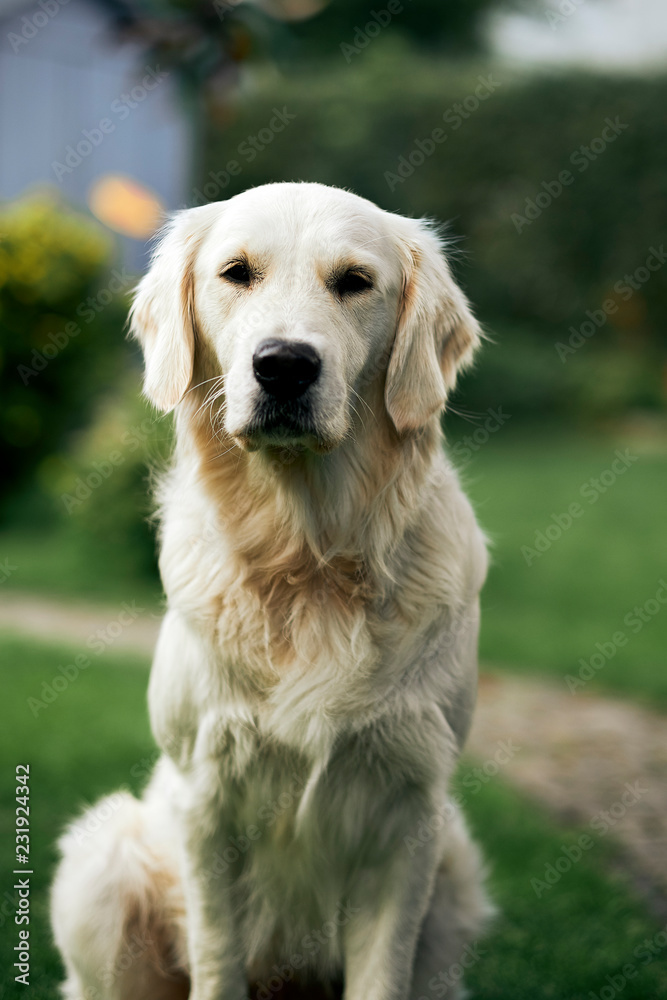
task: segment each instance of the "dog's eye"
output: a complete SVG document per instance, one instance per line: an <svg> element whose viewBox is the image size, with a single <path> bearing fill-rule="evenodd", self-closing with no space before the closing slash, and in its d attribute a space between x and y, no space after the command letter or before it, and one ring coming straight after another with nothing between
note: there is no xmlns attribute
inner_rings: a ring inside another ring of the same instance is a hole
<svg viewBox="0 0 667 1000"><path fill-rule="evenodd" d="M225 269L220 276L232 283L240 285L250 285L251 275L248 265L238 260Z"/></svg>
<svg viewBox="0 0 667 1000"><path fill-rule="evenodd" d="M369 275L362 271L350 269L336 278L334 286L337 294L341 296L354 295L373 288L373 283Z"/></svg>

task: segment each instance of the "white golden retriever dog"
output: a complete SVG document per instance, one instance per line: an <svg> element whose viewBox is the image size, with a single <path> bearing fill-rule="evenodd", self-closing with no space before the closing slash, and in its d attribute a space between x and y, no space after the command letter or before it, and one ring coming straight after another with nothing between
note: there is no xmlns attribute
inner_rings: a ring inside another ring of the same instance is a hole
<svg viewBox="0 0 667 1000"><path fill-rule="evenodd" d="M483 889L479 856L447 787L469 727L476 689L478 594L486 573L485 541L441 444L440 415L457 373L472 357L481 335L431 225L388 213L346 191L307 183L266 185L220 203L181 212L167 227L134 302L131 326L145 353L145 394L162 411L176 410L175 458L160 487L161 571L168 602L149 683L150 718L162 756L142 799L118 792L65 832L52 898L52 927L66 966L65 996L71 1000L220 1000L344 994L345 1000L417 1000L457 996L462 967L475 961L475 941L490 910Z"/></svg>

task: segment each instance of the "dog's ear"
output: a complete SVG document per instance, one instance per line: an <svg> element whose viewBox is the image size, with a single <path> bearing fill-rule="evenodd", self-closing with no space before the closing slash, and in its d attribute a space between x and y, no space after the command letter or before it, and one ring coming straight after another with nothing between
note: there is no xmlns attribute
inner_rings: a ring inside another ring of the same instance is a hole
<svg viewBox="0 0 667 1000"><path fill-rule="evenodd" d="M455 283L444 255L442 243L427 222L401 219L400 249L404 264L404 278L396 332L387 370L385 397L387 410L398 432L402 434L417 430L425 425L430 417L444 408L448 392L454 387L458 371L470 364L481 337L480 327L471 312L465 295Z"/></svg>
<svg viewBox="0 0 667 1000"><path fill-rule="evenodd" d="M186 391L192 379L195 341L194 278L194 261L199 246L214 216L212 210L219 206L208 205L178 212L160 232L149 270L137 287L130 315L130 331L141 343L145 361L144 394L158 409L167 412L174 408Z"/></svg>

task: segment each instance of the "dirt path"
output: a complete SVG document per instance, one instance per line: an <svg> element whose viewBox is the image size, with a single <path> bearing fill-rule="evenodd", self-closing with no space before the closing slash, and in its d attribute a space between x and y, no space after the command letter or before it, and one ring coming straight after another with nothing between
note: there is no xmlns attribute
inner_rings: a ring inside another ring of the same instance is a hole
<svg viewBox="0 0 667 1000"><path fill-rule="evenodd" d="M571 695L565 687L536 677L482 674L478 706L466 752L477 759L484 777L497 773L543 805L561 821L587 828L594 843L611 836L622 848L626 863L640 890L652 897L656 907L667 916L667 720L629 701L580 692ZM16 594L4 594L0 608L0 627L44 641L61 641L81 646L100 629L113 634L113 648L136 652L150 659L159 627L160 615L145 609L65 603Z"/></svg>
<svg viewBox="0 0 667 1000"><path fill-rule="evenodd" d="M161 616L152 609L139 606L133 600L116 605L100 605L52 599L3 591L0 603L0 628L45 642L60 642L77 646L85 646L88 640L101 630L110 639L107 644L115 650L129 651L151 657L159 629Z"/></svg>
<svg viewBox="0 0 667 1000"><path fill-rule="evenodd" d="M483 761L482 768L497 772L544 806L564 822L584 828L594 843L610 837L623 847L623 867L630 872L638 889L650 897L656 910L667 918L667 719L629 701L579 692L571 694L566 687L537 678L486 674L481 681L477 710L466 752ZM499 741L512 741L498 760Z"/></svg>

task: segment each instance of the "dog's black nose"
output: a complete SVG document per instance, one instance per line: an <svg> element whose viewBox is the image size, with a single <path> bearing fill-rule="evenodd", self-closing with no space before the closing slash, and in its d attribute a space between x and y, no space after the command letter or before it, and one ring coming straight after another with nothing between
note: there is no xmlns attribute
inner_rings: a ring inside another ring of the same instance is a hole
<svg viewBox="0 0 667 1000"><path fill-rule="evenodd" d="M253 368L256 379L270 395L285 400L295 399L301 396L318 377L321 367L321 360L313 347L306 343L277 340L266 340L261 343L253 355Z"/></svg>

